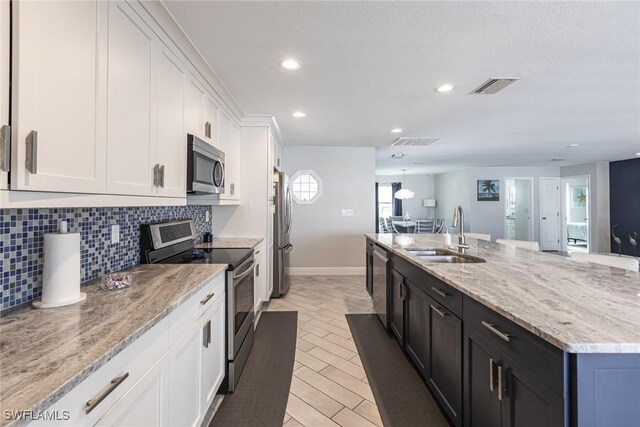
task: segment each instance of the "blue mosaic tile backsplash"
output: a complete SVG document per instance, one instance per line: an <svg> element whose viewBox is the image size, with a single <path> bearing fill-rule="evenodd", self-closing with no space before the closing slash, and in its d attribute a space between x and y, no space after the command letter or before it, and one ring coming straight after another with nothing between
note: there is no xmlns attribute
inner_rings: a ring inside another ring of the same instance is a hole
<svg viewBox="0 0 640 427"><path fill-rule="evenodd" d="M166 207L79 208L0 209L0 284L0 311L14 307L41 296L42 280L44 234L57 231L59 220L67 220L69 224L69 232L81 232L81 279L83 283L96 278L104 274L128 268L139 263L140 224L187 218L194 219L199 241L205 231L212 232L211 222L206 222L206 212L211 219L212 210L210 206L174 206ZM111 227L114 223L120 225L120 243L111 244Z"/></svg>

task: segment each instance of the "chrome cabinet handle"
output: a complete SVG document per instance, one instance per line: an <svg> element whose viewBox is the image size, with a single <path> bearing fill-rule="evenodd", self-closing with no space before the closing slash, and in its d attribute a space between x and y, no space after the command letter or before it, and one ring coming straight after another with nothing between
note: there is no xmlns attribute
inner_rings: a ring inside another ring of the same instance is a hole
<svg viewBox="0 0 640 427"><path fill-rule="evenodd" d="M230 195L234 195L235 191L235 185L236 184L232 183L230 185Z"/></svg>
<svg viewBox="0 0 640 427"><path fill-rule="evenodd" d="M437 307L433 305L430 305L431 309L433 310L439 315L444 318L444 317L448 315L448 313Z"/></svg>
<svg viewBox="0 0 640 427"><path fill-rule="evenodd" d="M205 348L209 348L208 347L211 342L211 320L208 320L203 329L203 344Z"/></svg>
<svg viewBox="0 0 640 427"><path fill-rule="evenodd" d="M503 367L499 365L498 366L498 400L501 401L503 400L504 392L504 382Z"/></svg>
<svg viewBox="0 0 640 427"><path fill-rule="evenodd" d="M260 268L260 264L257 264L255 267L255 273L256 277L259 277L260 273L259 266Z"/></svg>
<svg viewBox="0 0 640 427"><path fill-rule="evenodd" d="M159 186L159 172L160 166L161 165L157 164L154 166L153 175L153 185L157 187Z"/></svg>
<svg viewBox="0 0 640 427"><path fill-rule="evenodd" d="M7 172L10 170L10 148L11 140L10 136L11 134L11 127L8 125L3 125L0 129L0 154L2 157L0 161L0 170Z"/></svg>
<svg viewBox="0 0 640 427"><path fill-rule="evenodd" d="M432 290L444 298L446 298L450 295L449 294L442 290L438 288L434 287L432 287Z"/></svg>
<svg viewBox="0 0 640 427"><path fill-rule="evenodd" d="M164 188L165 167L165 166L166 165L161 165L159 170L160 172L160 184L159 184L161 188Z"/></svg>
<svg viewBox="0 0 640 427"><path fill-rule="evenodd" d="M86 404L85 413L88 414L94 409L111 393L129 376L129 372L125 372L124 374L111 380L111 382L100 392L98 396L94 398L87 401Z"/></svg>
<svg viewBox="0 0 640 427"><path fill-rule="evenodd" d="M505 333L497 329L495 325L487 322L485 321L481 321L482 325L495 334L505 341L508 342L510 341L511 335L507 333Z"/></svg>
<svg viewBox="0 0 640 427"><path fill-rule="evenodd" d="M26 139L26 152L25 165L27 170L32 174L37 174L37 154L38 134L35 130L29 133Z"/></svg>
<svg viewBox="0 0 640 427"><path fill-rule="evenodd" d="M489 389L492 393L494 391L495 387L494 367L497 365L491 357L489 360Z"/></svg>
<svg viewBox="0 0 640 427"><path fill-rule="evenodd" d="M216 293L213 293L209 294L202 300L200 301L201 305L205 305L215 294Z"/></svg>

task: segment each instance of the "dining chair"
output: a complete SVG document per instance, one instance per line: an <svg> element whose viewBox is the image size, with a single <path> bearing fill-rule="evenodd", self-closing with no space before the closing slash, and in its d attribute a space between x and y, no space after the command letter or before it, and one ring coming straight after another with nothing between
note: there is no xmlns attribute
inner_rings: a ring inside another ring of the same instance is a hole
<svg viewBox="0 0 640 427"><path fill-rule="evenodd" d="M436 221L434 220L416 220L415 223L414 233L417 234L421 234L428 233L433 234L435 230Z"/></svg>
<svg viewBox="0 0 640 427"><path fill-rule="evenodd" d="M379 230L380 233L391 233L392 231L387 220L387 218L380 217L378 220Z"/></svg>
<svg viewBox="0 0 640 427"><path fill-rule="evenodd" d="M491 242L491 235L489 234L465 232L465 236L467 237L485 241Z"/></svg>
<svg viewBox="0 0 640 427"><path fill-rule="evenodd" d="M444 218L437 218L435 219L434 228L434 234L439 234L443 232L444 230L445 225L445 221Z"/></svg>
<svg viewBox="0 0 640 427"><path fill-rule="evenodd" d="M573 251L575 252L570 252L570 257L577 261L586 262L614 267L636 272L639 272L639 262L636 258L603 254L593 254Z"/></svg>
<svg viewBox="0 0 640 427"><path fill-rule="evenodd" d="M538 251L540 250L538 241L524 241L518 240L496 239L496 243L504 245L511 246L534 251Z"/></svg>

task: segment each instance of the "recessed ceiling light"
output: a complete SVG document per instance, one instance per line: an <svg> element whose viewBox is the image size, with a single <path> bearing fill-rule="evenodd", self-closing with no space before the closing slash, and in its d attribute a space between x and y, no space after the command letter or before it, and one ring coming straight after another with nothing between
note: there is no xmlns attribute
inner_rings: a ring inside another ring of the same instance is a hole
<svg viewBox="0 0 640 427"><path fill-rule="evenodd" d="M550 160L553 162L561 162L566 160L567 159L555 158Z"/></svg>
<svg viewBox="0 0 640 427"><path fill-rule="evenodd" d="M280 64L282 67L288 70L294 70L292 71L298 70L302 67L302 63L298 60L293 58L288 58L281 61Z"/></svg>
<svg viewBox="0 0 640 427"><path fill-rule="evenodd" d="M436 92L443 93L449 92L453 90L454 88L454 86L450 84L445 84L438 86L435 90Z"/></svg>
<svg viewBox="0 0 640 427"><path fill-rule="evenodd" d="M575 143L573 143L565 146L568 148L572 148L577 147L581 144Z"/></svg>
<svg viewBox="0 0 640 427"><path fill-rule="evenodd" d="M292 116L296 118L302 118L306 117L306 113L299 111L297 111L292 113Z"/></svg>
<svg viewBox="0 0 640 427"><path fill-rule="evenodd" d="M637 151L636 156L640 156L640 152L638 152Z"/></svg>
<svg viewBox="0 0 640 427"><path fill-rule="evenodd" d="M389 132L394 133L400 133L404 130L401 128L394 128Z"/></svg>

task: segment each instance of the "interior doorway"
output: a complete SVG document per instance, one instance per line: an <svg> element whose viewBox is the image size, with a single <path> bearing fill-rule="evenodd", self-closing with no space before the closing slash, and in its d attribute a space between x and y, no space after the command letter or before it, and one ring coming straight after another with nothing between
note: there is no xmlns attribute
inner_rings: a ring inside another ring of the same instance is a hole
<svg viewBox="0 0 640 427"><path fill-rule="evenodd" d="M505 200L505 238L511 240L534 241L533 222L533 178L505 178L506 195Z"/></svg>
<svg viewBox="0 0 640 427"><path fill-rule="evenodd" d="M582 175L580 176L566 177L561 179L562 197L562 241L564 251L590 252L590 226L589 222L590 200L590 175Z"/></svg>

